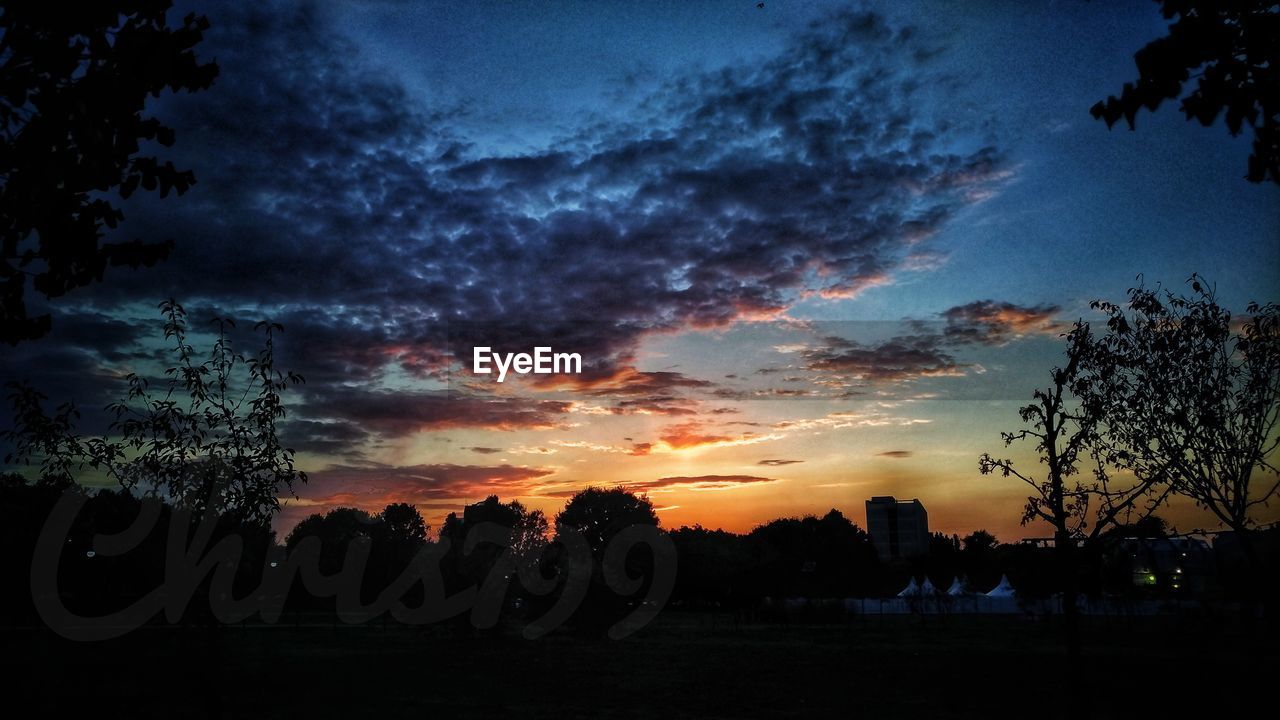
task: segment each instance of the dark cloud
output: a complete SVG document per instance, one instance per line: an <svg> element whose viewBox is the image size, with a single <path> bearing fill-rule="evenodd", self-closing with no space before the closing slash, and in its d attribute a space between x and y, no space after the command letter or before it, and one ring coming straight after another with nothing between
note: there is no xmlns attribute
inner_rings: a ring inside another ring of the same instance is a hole
<svg viewBox="0 0 1280 720"><path fill-rule="evenodd" d="M499 430L530 429L548 429L562 426L572 404L568 402L508 397L490 397L451 392L416 392L381 390L367 390L342 387L311 393L301 405L301 411L309 416L339 418L353 422L383 436L394 437L425 431L464 428L477 428Z"/></svg>
<svg viewBox="0 0 1280 720"><path fill-rule="evenodd" d="M628 483L627 489L639 493L663 493L675 490L726 490L782 482L779 479L747 475L703 475L701 476L673 476ZM577 493L577 489L560 489L541 493L548 497L571 497Z"/></svg>
<svg viewBox="0 0 1280 720"><path fill-rule="evenodd" d="M356 423L342 420L327 420L323 421L290 419L282 426L281 435L284 445L301 452L358 456L362 447L370 440L370 433Z"/></svg>
<svg viewBox="0 0 1280 720"><path fill-rule="evenodd" d="M757 464L763 466L782 466L804 462L803 460L785 459L765 459L758 462Z"/></svg>
<svg viewBox="0 0 1280 720"><path fill-rule="evenodd" d="M563 388L614 399L616 411L680 415L694 409L679 393L709 389L705 382L677 373L641 373L633 367L638 342L646 333L722 326L737 320L775 317L808 293L843 298L890 279L929 236L986 192L1003 174L1001 152L971 143L952 124L921 113L930 66L903 61L932 53L913 33L868 13L842 13L813 25L768 62L676 77L644 101L630 121L587 124L538 152L505 157L468 142L457 108L434 108L370 65L310 5L268 2L215 5L202 55L217 58L222 71L212 91L163 100L158 113L177 130L176 164L194 169L200 182L186 196L164 200L138 194L126 204L122 238L177 239L174 256L158 268L136 273L115 272L77 297L103 314L170 296L285 323L281 362L308 377L305 418L344 420L384 436L456 427L543 428L560 424L566 403L350 389L342 383L375 383L392 367L419 377L440 377L477 344L528 351L535 342L583 354L586 373ZM810 367L882 378L955 368L941 350L904 342L877 348L832 347ZM84 328L81 341L104 357L130 351L129 328ZM316 436L312 447L331 447L339 438ZM35 366L20 361L14 371L33 372Z"/></svg>
<svg viewBox="0 0 1280 720"><path fill-rule="evenodd" d="M902 450L891 450L893 451L888 451L877 453L877 457L885 457L899 459L911 457L914 454L910 451Z"/></svg>
<svg viewBox="0 0 1280 720"><path fill-rule="evenodd" d="M697 414L701 409L700 401L683 393L714 388L714 383L671 371L642 372L629 365L594 369L580 375L550 375L536 376L532 384L540 389L568 391L585 398L600 399L608 404L595 411L616 415L646 414L675 416Z"/></svg>
<svg viewBox="0 0 1280 720"><path fill-rule="evenodd" d="M715 490L735 488L749 485L766 484L780 482L778 479L746 475L703 475L701 476L681 476L665 477L641 483L636 489L647 491L675 488L697 490Z"/></svg>
<svg viewBox="0 0 1280 720"><path fill-rule="evenodd" d="M139 347L139 343L148 329L139 324L99 312L59 309L54 311L54 321L58 330L50 337L50 344L73 343L88 351L96 353L106 361L119 362L135 358L141 353L146 354ZM153 325L157 330L160 326L158 322Z"/></svg>
<svg viewBox="0 0 1280 720"><path fill-rule="evenodd" d="M942 336L923 334L896 337L880 343L864 344L834 336L825 338L822 344L802 351L808 369L829 375L838 375L860 382L895 382L921 377L956 375L964 373L963 366L943 347Z"/></svg>
<svg viewBox="0 0 1280 720"><path fill-rule="evenodd" d="M1064 325L1052 319L1060 309L1057 305L1021 306L1007 302L984 300L953 307L940 314L946 321L944 333L949 341L965 343L1001 344L1016 336L1034 333L1056 334L1064 330Z"/></svg>
<svg viewBox="0 0 1280 720"><path fill-rule="evenodd" d="M353 465L334 465L312 473L302 497L312 504L335 504L331 501L337 495L368 496L376 503L411 502L418 500L482 497L489 494L512 496L530 494L539 487L542 479L552 474L551 469L526 467L443 464L424 464L408 466L395 466L378 463Z"/></svg>
<svg viewBox="0 0 1280 720"><path fill-rule="evenodd" d="M608 405L597 405L586 403L575 406L576 411L592 414L629 415L693 416L700 413L700 403L695 399L668 395L661 396L625 399Z"/></svg>
<svg viewBox="0 0 1280 720"><path fill-rule="evenodd" d="M643 414L677 416L682 415L693 415L699 413L699 407L696 401L690 399L671 396L656 396L618 401L612 408L619 414Z"/></svg>
<svg viewBox="0 0 1280 720"><path fill-rule="evenodd" d="M795 352L807 374L793 374L779 378L782 383L808 382L821 388L817 391L773 387L750 390L722 388L713 392L719 397L742 399L753 397L854 397L858 395L857 386L895 384L928 377L960 376L972 369L983 372L981 367L964 362L956 357L969 345L1000 345L1030 334L1057 334L1064 326L1053 318L1060 309L1053 305L1023 306L1008 302L984 300L953 307L939 314L943 321L904 320L897 323L809 323L810 329L821 335L815 342L785 348L787 352ZM789 365L767 367L756 370L756 375L771 376L796 369Z"/></svg>
<svg viewBox="0 0 1280 720"><path fill-rule="evenodd" d="M107 404L123 399L128 391L126 376L132 361L154 358L156 347L147 348L142 343L148 333L159 336L160 322L154 322L150 328L140 323L98 312L55 307L49 307L55 318L53 331L42 340L0 349L0 383L24 381L49 398L50 407L67 402L74 402L83 413L79 428L85 432L95 434L106 431L107 419L99 411Z"/></svg>
<svg viewBox="0 0 1280 720"><path fill-rule="evenodd" d="M154 214L144 204L129 220L135 232L160 220L171 233L181 230L190 252L172 260L168 273L184 292L314 304L369 324L388 319L399 337L412 338L416 321L510 322L513 327L567 320L603 320L631 333L654 328L708 326L786 308L791 293L808 287L832 294L850 293L894 270L909 245L947 219L999 173L999 155L987 147L962 155L944 151L951 139L914 108L925 68L900 69L902 55L919 42L871 14L839 15L799 36L779 57L762 65L676 78L630 126L599 125L542 152L518 157L489 156L460 142L450 111L427 111L396 83L365 68L356 49L338 38L306 6L229 6L210 12L209 49L224 68L214 91L169 102L170 114L201 183L191 196ZM629 348L635 338L624 333L601 350Z"/></svg>
<svg viewBox="0 0 1280 720"><path fill-rule="evenodd" d="M501 453L503 449L491 447L474 446L462 448L478 454L494 454Z"/></svg>
<svg viewBox="0 0 1280 720"><path fill-rule="evenodd" d="M611 368L607 374L597 373L585 373L580 375L548 376L545 384L568 388L598 396L651 396L682 389L697 389L713 387L713 383L677 372L667 371L641 372L630 366Z"/></svg>
<svg viewBox="0 0 1280 720"><path fill-rule="evenodd" d="M75 345L62 345L43 341L24 343L14 348L3 347L3 383L23 381L47 398L44 407L47 413L53 413L56 407L72 401L82 414L75 427L83 434L92 435L106 433L110 419L100 409L126 397L128 390L123 373L104 364L101 354ZM4 411L0 411L0 428L11 428L10 389L1 385ZM5 440L0 439L0 459L12 449Z"/></svg>

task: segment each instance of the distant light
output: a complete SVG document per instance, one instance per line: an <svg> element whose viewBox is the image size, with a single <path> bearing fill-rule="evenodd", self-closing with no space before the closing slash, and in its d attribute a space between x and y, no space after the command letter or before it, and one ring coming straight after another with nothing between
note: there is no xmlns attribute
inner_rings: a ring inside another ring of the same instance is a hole
<svg viewBox="0 0 1280 720"><path fill-rule="evenodd" d="M1148 574L1147 579L1149 583L1155 583L1156 581L1156 576L1154 575L1149 575Z"/></svg>
<svg viewBox="0 0 1280 720"><path fill-rule="evenodd" d="M278 567L278 562L273 561L269 563L271 568L275 568Z"/></svg>
<svg viewBox="0 0 1280 720"><path fill-rule="evenodd" d="M96 556L96 552L93 550L88 550L85 554L87 558L92 558Z"/></svg>

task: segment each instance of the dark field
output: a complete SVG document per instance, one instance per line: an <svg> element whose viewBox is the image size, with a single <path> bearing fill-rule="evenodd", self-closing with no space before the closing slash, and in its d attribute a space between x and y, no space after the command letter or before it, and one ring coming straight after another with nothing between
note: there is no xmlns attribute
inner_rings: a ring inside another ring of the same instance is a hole
<svg viewBox="0 0 1280 720"><path fill-rule="evenodd" d="M1027 717L1068 718L1227 717L1249 713L1274 692L1277 662L1274 638L1233 622L1159 618L1091 619L1085 629L1085 653L1077 661L1067 661L1057 626L1015 617L869 618L836 625L754 625L736 629L728 618L668 612L642 633L619 642L560 634L530 642L511 635L467 636L452 627L314 626L310 627L148 628L107 643L76 644L35 629L6 631L3 674L10 706L31 704L31 715L82 708L81 717L572 717L872 717Z"/></svg>

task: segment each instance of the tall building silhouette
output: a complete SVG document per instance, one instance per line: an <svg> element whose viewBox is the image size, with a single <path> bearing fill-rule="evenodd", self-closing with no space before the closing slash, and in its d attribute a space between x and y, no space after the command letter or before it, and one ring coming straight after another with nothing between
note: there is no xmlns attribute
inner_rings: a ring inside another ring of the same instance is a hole
<svg viewBox="0 0 1280 720"><path fill-rule="evenodd" d="M929 535L926 509L919 500L901 501L892 496L877 496L866 501L867 529L881 559L888 560L913 557L927 553Z"/></svg>

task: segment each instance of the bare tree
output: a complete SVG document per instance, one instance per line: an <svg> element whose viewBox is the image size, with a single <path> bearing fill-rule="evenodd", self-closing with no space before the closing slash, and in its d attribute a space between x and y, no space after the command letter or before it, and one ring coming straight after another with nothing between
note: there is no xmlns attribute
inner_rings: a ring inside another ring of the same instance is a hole
<svg viewBox="0 0 1280 720"><path fill-rule="evenodd" d="M1224 526L1237 532L1249 562L1256 567L1261 562L1248 531L1260 521L1259 514L1280 489L1280 477L1273 456L1278 445L1277 422L1280 417L1280 307L1250 303L1243 323L1217 302L1214 289L1195 274L1188 281L1192 292L1188 297L1140 285L1129 290L1128 308L1101 301L1092 305L1107 314L1107 333L1092 341L1072 387L1095 403L1104 431L1100 433L1100 449L1106 460L1141 477L1167 484L1173 493L1186 497L1210 511Z"/></svg>
<svg viewBox="0 0 1280 720"><path fill-rule="evenodd" d="M1026 428L1001 434L1007 447L1022 441L1033 441L1045 470L1040 476L1017 468L1012 461L983 454L978 464L982 474L1018 478L1032 489L1021 520L1023 525L1042 519L1053 528L1058 577L1063 596L1063 611L1067 621L1069 649L1074 655L1079 649L1077 596L1078 592L1077 543L1095 543L1107 529L1152 511L1168 493L1160 491L1154 478L1113 474L1098 449L1099 405L1091 398L1077 398L1072 393L1083 360L1092 345L1089 326L1079 321L1067 336L1067 365L1051 371L1052 385L1033 391L1034 401L1019 410ZM1081 473L1081 466L1086 463L1093 465L1091 473Z"/></svg>

